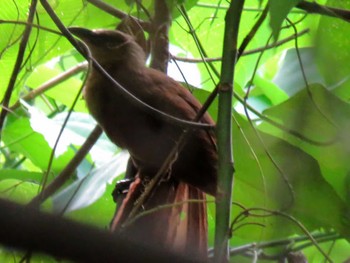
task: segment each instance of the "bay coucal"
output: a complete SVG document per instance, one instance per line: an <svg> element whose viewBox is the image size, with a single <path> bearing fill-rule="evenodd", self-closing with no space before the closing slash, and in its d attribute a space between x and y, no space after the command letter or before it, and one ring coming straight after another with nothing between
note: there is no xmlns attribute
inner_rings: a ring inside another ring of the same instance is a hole
<svg viewBox="0 0 350 263"><path fill-rule="evenodd" d="M217 177L217 154L214 132L199 128L192 129L182 149L178 154L169 168L167 174L144 204L141 212L153 210L149 213L145 213L132 223L128 225L128 216L148 181L157 173L171 149L175 147L183 131L183 127L149 112L135 103L131 103L125 94L121 92L99 71L93 67L88 77L83 93L89 111L103 129L112 142L118 146L128 150L136 173L135 181L130 185L129 191L112 222L112 230L133 239L139 240L147 244L158 246L195 257L206 258L207 250L207 229L206 198L205 194L216 195ZM80 39L88 46L93 58L101 65L110 76L136 97L151 106L169 115L185 120L192 121L202 106L191 93L174 80L163 73L145 66L145 55L142 49L131 36L117 30L91 30L73 27L68 30ZM206 112L200 120L201 123L214 125L213 120Z"/></svg>

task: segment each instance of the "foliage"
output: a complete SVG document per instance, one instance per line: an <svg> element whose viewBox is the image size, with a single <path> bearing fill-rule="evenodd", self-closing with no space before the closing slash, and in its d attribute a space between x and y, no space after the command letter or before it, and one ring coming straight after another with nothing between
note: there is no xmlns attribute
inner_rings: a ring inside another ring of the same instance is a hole
<svg viewBox="0 0 350 263"><path fill-rule="evenodd" d="M269 13L237 63L234 82L233 126L232 131L235 173L234 177L231 244L233 259L237 262L251 262L255 254L260 262L269 262L294 251L301 251L310 262L323 262L326 253L334 262L343 262L350 257L349 231L350 219L349 195L350 189L350 167L348 159L350 148L348 129L350 125L350 78L349 23L341 18L311 14L295 6L305 1L269 0ZM46 82L82 62L82 58L60 33L43 7L39 5L34 23L42 27L33 28L25 54L25 61L17 78L10 102L10 106L19 101L21 106L12 106L1 134L1 148L0 195L27 204L44 185L51 182L64 168L73 157L95 125L89 115L79 92L85 77L84 68L64 81L29 100L20 99L40 88ZM173 7L172 25L169 35L174 61L170 62L169 73L179 81L196 86L193 93L203 103L219 81L220 58L204 64L203 57L218 58L222 55L223 38L227 1L213 0L197 1L169 1ZM45 203L44 208L102 228L106 227L113 214L114 204L110 196L115 181L124 173L127 156L102 136L62 189ZM0 16L0 97L4 97L16 60L22 33L28 12L28 0L1 1ZM75 25L90 28L114 28L122 20L103 11L87 1L63 1L48 1L65 26ZM238 44L243 42L265 7L266 1L246 0L241 20ZM140 1L108 1L115 8L133 16L148 20L147 14L136 4ZM350 0L339 1L318 1L327 6L350 10ZM208 203L209 212L210 241L213 245L215 204ZM79 99L66 125L64 123L67 113L78 95ZM214 119L217 115L217 100L208 109ZM144 7L153 14L153 1L142 1ZM0 257L9 262L9 252L0 251ZM63 125L64 130L58 142L59 131ZM198 72L198 79L193 78L194 72ZM185 3L184 10L177 6ZM183 70L183 76L175 70Z"/></svg>

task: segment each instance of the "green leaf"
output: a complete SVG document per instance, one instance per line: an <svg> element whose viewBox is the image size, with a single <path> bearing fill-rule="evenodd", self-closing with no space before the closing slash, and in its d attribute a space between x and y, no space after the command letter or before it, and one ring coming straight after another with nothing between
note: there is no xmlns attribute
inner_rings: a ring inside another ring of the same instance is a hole
<svg viewBox="0 0 350 263"><path fill-rule="evenodd" d="M324 145L319 145L311 144L303 139L297 139L289 134L275 129L265 123L264 130L283 138L294 144L313 156L320 163L324 177L331 184L342 199L346 201L345 182L345 178L350 168L349 158L350 144L348 137L348 132L350 125L350 105L344 102L320 85L311 85L309 91L305 90L301 91L289 100L264 112L268 116L276 120L284 126L288 130L296 131L309 138Z"/></svg>
<svg viewBox="0 0 350 263"><path fill-rule="evenodd" d="M3 96L10 79L17 55L17 51L19 46L17 40L23 33L24 27L20 25L10 24L6 24L6 22L0 25L1 30L0 47L1 54L0 65L0 97L3 98ZM26 21L28 8L28 1L24 0L19 0L15 2L11 1L2 1L0 11L0 19L5 21L9 20L15 21L17 20Z"/></svg>
<svg viewBox="0 0 350 263"><path fill-rule="evenodd" d="M270 25L272 29L275 40L277 40L280 30L282 23L289 13L291 9L297 5L302 0L269 0L270 23Z"/></svg>
<svg viewBox="0 0 350 263"><path fill-rule="evenodd" d="M297 219L310 231L322 228L329 229L334 228L344 233L347 231L342 219L346 216L346 206L322 175L316 160L298 148L282 140L260 132L263 144L259 141L250 125L239 116L235 115L236 124L233 128L235 169L234 201L238 202L248 208L264 208L274 210L283 211ZM265 218L248 217L248 220L243 222L253 222L262 224L266 227L261 227L257 225L245 226L234 234L241 238L252 241L276 238L301 232L295 224L285 218L276 216ZM242 210L234 205L233 219ZM272 159L267 156L266 151L271 155ZM276 163L277 167L273 164L272 160ZM291 190L288 184L293 188Z"/></svg>
<svg viewBox="0 0 350 263"><path fill-rule="evenodd" d="M334 93L345 100L349 100L350 96L350 66L349 68L350 52L349 48L350 44L350 40L349 38L350 30L349 23L340 19L335 18L331 18L327 16L322 16L317 32L316 38L315 39L317 55L317 64L327 84L328 88L333 90ZM327 5L336 7L342 9L350 9L350 0L336 1L338 0L327 0Z"/></svg>
<svg viewBox="0 0 350 263"><path fill-rule="evenodd" d="M54 203L54 210L57 212L61 212L65 208L67 212L83 208L90 205L102 196L106 189L106 185L111 182L114 178L118 176L125 171L126 165L129 155L124 152L121 152L116 156L108 162L98 168L91 171L91 173L69 185L69 186L56 195L55 195L53 199Z"/></svg>
<svg viewBox="0 0 350 263"><path fill-rule="evenodd" d="M344 239L340 239L336 240L331 240L331 241L319 244L323 251L329 251L328 255L333 261L334 262L346 262L350 259L349 258L350 245L348 241ZM310 247L303 250L303 251L307 257L308 261L311 262L320 262L324 261L324 256L320 254L318 250L314 247Z"/></svg>
<svg viewBox="0 0 350 263"><path fill-rule="evenodd" d="M68 145L82 145L96 125L96 121L88 114L76 112L72 112L63 132L60 141L64 142ZM94 146L89 153L92 159L93 163L99 165L105 163L106 159L110 159L115 153L117 148L116 145L111 142L107 136L103 133L94 145ZM56 115L53 119L54 123L60 127L64 124L67 114L68 113L64 112ZM90 172L90 165L89 170Z"/></svg>
<svg viewBox="0 0 350 263"><path fill-rule="evenodd" d="M312 84L315 83L319 83L323 84L324 82L323 78L320 74L316 66L315 57L315 52L314 48L298 48L300 54L302 67L301 67L296 48L291 48L293 49L288 49L280 62L281 63L280 68L273 80L273 82L283 90L290 96L292 96L301 90L304 89L306 84L303 75L303 71L305 75L308 83Z"/></svg>
<svg viewBox="0 0 350 263"><path fill-rule="evenodd" d="M25 204L30 201L33 197L37 195L39 189L39 185L34 183L22 181L23 180L9 179L3 179L5 180L0 180L0 197L12 200L20 203Z"/></svg>
<svg viewBox="0 0 350 263"><path fill-rule="evenodd" d="M80 94L78 95L78 91L80 90L82 85L82 81L74 76L62 82L45 92L46 95L52 98L70 108L76 96L83 96ZM37 88L58 75L63 72L62 70L57 68L58 67L53 68L49 64L45 64L37 67L34 71L29 77L26 82L27 86L33 89ZM88 112L84 100L80 99L77 103L74 109L75 111Z"/></svg>
<svg viewBox="0 0 350 263"><path fill-rule="evenodd" d="M80 222L91 224L104 229L109 228L109 225L114 214L115 213L116 205L113 201L112 193L115 187L115 184L107 184L106 189L101 197L100 197L93 203L88 206L81 208L77 210L71 211L64 216L71 218Z"/></svg>
<svg viewBox="0 0 350 263"><path fill-rule="evenodd" d="M257 74L254 79L254 83L255 87L254 88L250 94L252 96L260 96L262 95L269 99L271 103L270 105L275 105L280 103L288 99L288 95L276 85L273 82L266 79Z"/></svg>
<svg viewBox="0 0 350 263"><path fill-rule="evenodd" d="M23 155L28 158L38 167L43 171L46 171L51 153L52 150L45 139L40 133L34 132L30 125L29 119L25 118L18 118L10 124L6 126L3 132L3 140L4 142L10 150ZM57 173L63 169L63 168L74 155L72 149L68 149L68 151L53 160L52 171L55 173Z"/></svg>
<svg viewBox="0 0 350 263"><path fill-rule="evenodd" d="M0 170L0 180L9 179L15 179L25 181L30 181L38 183L40 183L42 179L42 173L26 171L21 170L17 169L4 169Z"/></svg>
<svg viewBox="0 0 350 263"><path fill-rule="evenodd" d="M10 249L6 247L0 247L0 262L13 263L20 262L23 258L23 252L21 251L16 251L11 248ZM33 263L44 263L42 262L49 263L57 263L57 260L53 258L46 255L40 254L35 253L35 254L31 256L30 262ZM59 261L62 262L64 261Z"/></svg>

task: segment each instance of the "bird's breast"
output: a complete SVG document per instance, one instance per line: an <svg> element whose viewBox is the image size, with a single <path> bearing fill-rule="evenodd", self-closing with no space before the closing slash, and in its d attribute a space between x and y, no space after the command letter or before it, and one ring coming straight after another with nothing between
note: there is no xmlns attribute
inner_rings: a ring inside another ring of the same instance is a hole
<svg viewBox="0 0 350 263"><path fill-rule="evenodd" d="M109 138L120 147L128 150L133 157L149 167L157 168L164 160L168 153L175 144L180 133L179 129L161 121L148 113L143 109L130 102L124 95L116 94L109 84L101 85L101 81L97 86L92 82L84 88L84 96L89 110L92 115L101 126Z"/></svg>

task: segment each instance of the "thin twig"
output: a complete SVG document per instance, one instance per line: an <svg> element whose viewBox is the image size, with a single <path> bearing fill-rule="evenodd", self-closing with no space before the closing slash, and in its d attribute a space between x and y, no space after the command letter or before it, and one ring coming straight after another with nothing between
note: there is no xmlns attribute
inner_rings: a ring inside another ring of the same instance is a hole
<svg viewBox="0 0 350 263"><path fill-rule="evenodd" d="M280 46L288 42L293 40L297 37L299 37L309 32L311 30L307 29L303 29L305 30L300 31L297 35L293 34L288 37L287 37L272 44L270 44L264 47L261 47L245 51L242 54L242 56L252 55L253 54L260 53L266 50L275 48ZM188 58L172 55L172 59L183 62L194 63L215 62L221 61L223 57L205 58L204 57L204 61L200 58Z"/></svg>
<svg viewBox="0 0 350 263"><path fill-rule="evenodd" d="M68 79L72 76L80 72L85 69L87 69L87 62L83 62L51 79L46 82L39 87L33 90L24 96L19 100L12 106L9 109L13 111L18 108L21 104L20 100L29 101L42 94L56 85L63 82Z"/></svg>
<svg viewBox="0 0 350 263"><path fill-rule="evenodd" d="M185 21L189 29L189 33L190 33L195 43L201 57L205 64L204 64L208 74L209 74L210 78L215 86L216 86L216 82L215 82L211 72L209 69L209 67L218 78L220 76L219 71L215 68L214 64L210 62L206 63L204 58L208 58L208 55L203 46L196 33L196 31L193 26L189 17L186 10L182 4L178 9Z"/></svg>
<svg viewBox="0 0 350 263"><path fill-rule="evenodd" d="M349 21L350 19L350 10L343 9L331 7L325 5L321 5L313 1L313 2L306 1L302 1L296 5L296 8L298 8L305 11L310 14L317 14L340 18L344 20ZM196 5L200 6L198 7L209 8L215 8L223 9L227 10L228 6L220 6L209 4L204 3L200 3ZM260 8L244 8L244 11L248 11L259 12L264 11ZM294 10L290 11L297 14L298 10L292 11Z"/></svg>
<svg viewBox="0 0 350 263"><path fill-rule="evenodd" d="M299 49L298 38L294 39L295 44L295 48L301 73L302 73L303 80L305 84L306 90L310 99L312 103L316 109L325 120L332 126L338 130L340 130L340 128L333 120L329 118L326 114L320 107L315 100L310 87L304 68L303 63ZM297 29L295 25L290 19L286 18L287 22L291 25L295 33L295 35L298 33Z"/></svg>
<svg viewBox="0 0 350 263"><path fill-rule="evenodd" d="M54 34L58 35L62 35L62 33L53 29L33 23L32 23L28 21L10 20L6 20L0 19L0 24L9 24L22 25L26 26L28 25L34 28L36 28L41 29Z"/></svg>
<svg viewBox="0 0 350 263"><path fill-rule="evenodd" d="M248 121L253 130L254 133L263 148L264 151L266 155L281 176L287 187L291 195L291 199L288 203L282 210L286 210L290 208L293 204L295 200L295 192L293 187L285 173L273 157L256 127L255 127L253 122L249 115L249 112L247 107L247 103L253 82L258 69L259 64L264 52L261 52L258 58L254 68L253 73L249 82L250 84L247 89L246 93L244 97L244 111ZM274 35L272 34L271 34L266 43L266 47L268 44Z"/></svg>
<svg viewBox="0 0 350 263"><path fill-rule="evenodd" d="M262 114L253 108L251 105L247 104L246 107L252 112L262 119L281 130L286 132L299 139L307 142L314 145L323 146L328 146L334 143L336 139L334 139L327 141L321 142L305 136L298 131L288 129L281 124L275 121L267 116ZM205 61L208 57L203 47L199 41L194 29L187 16L185 10L179 9L179 10L183 15L190 29L189 33L192 35L202 57L201 62ZM209 60L208 64L211 68L217 77L220 77L219 73L214 66ZM244 100L234 90L234 96L243 106ZM209 100L213 100L216 96L218 91L217 86L210 95ZM288 37L288 41L294 39L295 35ZM208 104L211 103L207 100ZM251 32L247 33L251 35ZM298 33L301 35L302 32ZM210 75L210 71L208 70L208 71ZM305 33L307 32L309 31L305 31Z"/></svg>
<svg viewBox="0 0 350 263"><path fill-rule="evenodd" d="M81 86L68 112L67 116L66 116L62 125L59 132L54 145L52 149L51 154L49 158L48 165L47 169L43 178L43 181L41 185L41 191L43 191L45 189L48 177L49 173L50 174L53 162L56 149L58 145L60 139L71 115L73 111L75 106L77 103L79 99L85 84L87 78L85 78L84 81Z"/></svg>
<svg viewBox="0 0 350 263"><path fill-rule="evenodd" d="M249 217L259 217L259 218L263 217L280 216L294 223L308 238L317 249L324 257L328 262L333 262L320 246L314 237L307 229L302 223L292 216L283 212L274 210L271 210L263 208L249 208L239 213L231 223L231 225L230 229L232 230L234 225L242 219ZM256 212L258 213L253 213Z"/></svg>
<svg viewBox="0 0 350 263"><path fill-rule="evenodd" d="M22 39L19 46L16 62L13 69L8 86L5 93L4 97L2 100L2 107L0 115L0 138L2 132L5 119L8 112L7 108L8 108L11 96L23 61L27 45L32 28L31 24L33 23L34 18L36 10L37 2L37 0L32 0L29 10L28 18L27 20L28 22L23 33Z"/></svg>
<svg viewBox="0 0 350 263"><path fill-rule="evenodd" d="M266 4L265 8L264 9L260 15L258 19L250 31L243 40L238 50L237 59L238 60L243 53L246 48L251 41L253 39L257 32L260 27L265 20L267 16L269 8L269 4Z"/></svg>

